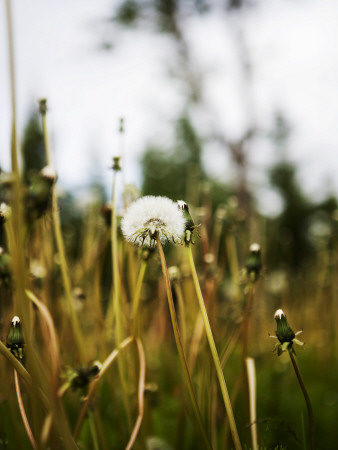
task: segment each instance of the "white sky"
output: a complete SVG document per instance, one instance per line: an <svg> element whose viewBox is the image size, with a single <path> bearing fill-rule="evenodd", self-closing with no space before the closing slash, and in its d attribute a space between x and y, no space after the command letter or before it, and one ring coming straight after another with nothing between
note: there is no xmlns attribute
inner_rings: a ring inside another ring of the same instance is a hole
<svg viewBox="0 0 338 450"><path fill-rule="evenodd" d="M152 142L167 145L172 136L172 122L185 105L180 83L169 80L170 61L174 61L175 50L168 38L156 34L156 39L148 32L121 32L117 26L106 21L112 14L114 0L12 0L15 47L18 121L20 134L29 112L40 97L47 97L49 106L49 126L52 137L54 163L58 171L60 184L68 188L86 184L93 174L98 174L109 187L111 174L107 169L113 155L119 152L118 121L122 115L126 120L125 151L125 178L127 182L140 183L139 158L147 143ZM301 179L308 193L318 198L332 189L337 194L338 136L338 3L334 0L261 0L256 8L251 8L237 17L218 14L186 19L184 27L191 49L196 70L203 74L203 84L207 107L195 114L201 133L208 132L209 126L217 124L232 138L239 137L248 124L247 100L243 95L243 77L240 70L236 50L236 22L243 31L252 63L253 77L250 91L254 121L261 130L267 131L272 125L272 114L277 109L285 113L294 128L287 155L299 163ZM10 102L5 14L5 1L0 4L0 163L5 170L9 170ZM252 148L250 157L253 167L251 178L258 191L264 180L263 169L279 158L267 141L261 137ZM214 173L226 182L232 175L228 157L215 145L209 148L205 159L218 162L210 165ZM264 195L265 210L274 211L276 198ZM99 45L107 39L113 42L112 52L99 51Z"/></svg>

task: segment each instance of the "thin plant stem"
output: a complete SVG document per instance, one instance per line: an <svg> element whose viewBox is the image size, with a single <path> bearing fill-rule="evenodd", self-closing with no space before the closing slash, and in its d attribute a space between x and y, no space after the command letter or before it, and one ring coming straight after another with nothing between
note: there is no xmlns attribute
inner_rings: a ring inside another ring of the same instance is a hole
<svg viewBox="0 0 338 450"><path fill-rule="evenodd" d="M61 227L58 204L55 186L53 186L52 195L52 217L56 244L59 257L61 273L66 300L70 317L71 324L77 348L81 362L83 363L85 358L84 356L83 341L80 328L72 298L71 287L71 283L69 275L69 271L65 253L64 243L61 231ZM45 142L46 162L50 165L50 153L49 136L46 117L46 111L41 114L42 118L44 142Z"/></svg>
<svg viewBox="0 0 338 450"><path fill-rule="evenodd" d="M50 141L48 132L46 115L46 111L45 111L41 114L43 133L44 143L45 151L46 165L50 165L51 163L51 158Z"/></svg>
<svg viewBox="0 0 338 450"><path fill-rule="evenodd" d="M245 307L243 322L242 327L242 353L243 363L245 366L245 360L247 356L248 335L250 311L252 306L254 295L254 286L251 282L249 285L249 290Z"/></svg>
<svg viewBox="0 0 338 450"><path fill-rule="evenodd" d="M133 332L134 335L138 333L139 316L138 315L139 308L141 295L141 291L147 266L147 261L142 260L137 280L135 290L132 306L132 312Z"/></svg>
<svg viewBox="0 0 338 450"><path fill-rule="evenodd" d="M17 372L24 381L28 388L32 388L32 379L30 375L23 365L20 363L10 351L0 339L0 353L4 356Z"/></svg>
<svg viewBox="0 0 338 450"><path fill-rule="evenodd" d="M310 445L310 449L313 450L315 449L314 425L313 409L312 408L311 402L301 375L295 358L292 352L292 349L289 349L289 353L292 364L302 391L306 404L308 416L309 429Z"/></svg>
<svg viewBox="0 0 338 450"><path fill-rule="evenodd" d="M140 369L139 374L138 397L138 416L133 430L129 441L126 447L126 450L130 450L133 446L135 442L137 436L143 419L144 409L144 395L145 377L146 371L145 356L143 346L139 338L134 341L136 342L139 358Z"/></svg>
<svg viewBox="0 0 338 450"><path fill-rule="evenodd" d="M89 412L88 416L90 432L92 437L93 447L94 450L99 450L98 436L97 435L95 424L94 416L92 412Z"/></svg>
<svg viewBox="0 0 338 450"><path fill-rule="evenodd" d="M121 315L120 280L119 271L118 250L117 227L116 204L115 196L116 186L117 172L114 170L112 187L111 206L111 224L110 231L111 249L112 271L112 281L113 279L112 293L106 315L106 323L108 330L112 325L115 316L116 342L118 345L122 340Z"/></svg>
<svg viewBox="0 0 338 450"><path fill-rule="evenodd" d="M30 427L28 419L25 410L22 398L19 380L18 374L16 370L14 368L14 376L15 388L20 412L26 432L30 442L34 450L38 449L37 448L36 442Z"/></svg>
<svg viewBox="0 0 338 450"><path fill-rule="evenodd" d="M245 361L248 380L249 394L250 419L250 428L252 444L252 450L258 450L257 422L256 411L256 381L255 362L253 358L246 358Z"/></svg>
<svg viewBox="0 0 338 450"><path fill-rule="evenodd" d="M229 395L221 365L215 343L212 333L200 286L190 246L187 246L188 257L192 275L199 304L202 315L206 333L216 371L225 407L227 414L234 445L237 450L242 448L239 437L234 417Z"/></svg>
<svg viewBox="0 0 338 450"><path fill-rule="evenodd" d="M169 308L173 329L176 344L185 380L189 395L199 427L201 433L206 445L210 449L212 448L203 423L201 415L193 388L191 378L188 367L182 343L174 305L168 272L162 244L158 236L156 236L157 244L161 262L162 270L166 287Z"/></svg>
<svg viewBox="0 0 338 450"><path fill-rule="evenodd" d="M12 170L16 177L19 178L19 172L17 150L17 143L16 120L16 101L15 78L14 49L13 36L12 16L11 7L11 0L6 0L6 17L7 25L8 47L9 60L10 80L11 103L12 111L12 131L11 154L11 158Z"/></svg>

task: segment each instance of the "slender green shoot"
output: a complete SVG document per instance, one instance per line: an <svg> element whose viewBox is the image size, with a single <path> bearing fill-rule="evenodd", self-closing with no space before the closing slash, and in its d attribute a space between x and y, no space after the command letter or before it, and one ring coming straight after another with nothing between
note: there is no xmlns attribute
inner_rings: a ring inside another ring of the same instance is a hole
<svg viewBox="0 0 338 450"><path fill-rule="evenodd" d="M215 343L211 329L200 286L190 245L187 246L188 257L192 275L199 304L202 315L206 333L212 356L224 403L228 418L234 445L237 450L242 448L239 437L236 424L234 417L229 395L221 365Z"/></svg>

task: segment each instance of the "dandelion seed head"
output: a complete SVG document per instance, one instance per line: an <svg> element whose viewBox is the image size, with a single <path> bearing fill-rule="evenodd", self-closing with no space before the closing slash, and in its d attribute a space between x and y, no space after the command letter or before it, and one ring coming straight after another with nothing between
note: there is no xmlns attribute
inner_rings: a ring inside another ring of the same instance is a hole
<svg viewBox="0 0 338 450"><path fill-rule="evenodd" d="M146 196L140 198L131 204L127 210L122 220L121 226L123 234L126 240L140 246L154 247L156 244L157 235L162 243L169 241L175 243L179 242L185 230L185 221L182 211L178 208L176 203L166 197L158 196Z"/></svg>

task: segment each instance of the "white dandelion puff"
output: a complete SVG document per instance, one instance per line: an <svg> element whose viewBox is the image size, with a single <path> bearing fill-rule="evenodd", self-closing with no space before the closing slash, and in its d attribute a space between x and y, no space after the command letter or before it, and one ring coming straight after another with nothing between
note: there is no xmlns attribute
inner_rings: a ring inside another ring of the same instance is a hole
<svg viewBox="0 0 338 450"><path fill-rule="evenodd" d="M174 243L180 242L185 229L185 220L182 212L178 207L176 203L166 197L158 196L146 196L140 198L131 204L127 210L122 220L121 226L123 234L126 240L140 246L153 247L156 245L157 236L163 244L168 241Z"/></svg>

